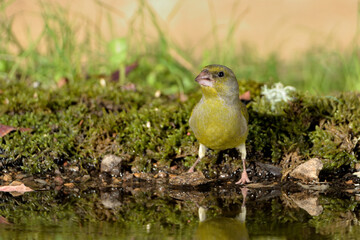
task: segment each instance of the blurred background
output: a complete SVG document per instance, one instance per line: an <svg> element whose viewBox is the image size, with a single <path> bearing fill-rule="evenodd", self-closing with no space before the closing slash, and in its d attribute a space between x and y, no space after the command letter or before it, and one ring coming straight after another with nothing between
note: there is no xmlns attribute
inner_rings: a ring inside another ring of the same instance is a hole
<svg viewBox="0 0 360 240"><path fill-rule="evenodd" d="M50 0L46 1L30 0L1 0L1 25L0 70L13 77L20 72L46 85L66 76L71 82L78 78L110 75L117 69L124 69L135 62L137 67L125 79L140 86L145 83L155 91L159 89L166 93L183 92L192 91L196 86L192 80L204 64L215 63L227 65L235 71L239 79L252 80L269 84L279 82L296 87L301 90L325 94L337 91L360 90L359 38L359 2L355 0L275 0L271 1L257 0L192 1L188 0L117 1L113 0Z"/></svg>

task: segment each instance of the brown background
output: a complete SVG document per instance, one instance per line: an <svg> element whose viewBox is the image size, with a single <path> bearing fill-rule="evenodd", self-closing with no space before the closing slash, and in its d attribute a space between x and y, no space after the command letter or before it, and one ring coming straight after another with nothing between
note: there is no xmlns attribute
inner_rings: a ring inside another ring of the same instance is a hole
<svg viewBox="0 0 360 240"><path fill-rule="evenodd" d="M147 1L158 15L161 25L176 43L185 48L191 46L199 52L205 47L213 44L212 26L216 25L218 30L217 35L220 41L224 39L231 17L232 11L237 16L241 16L236 23L238 27L235 36L236 43L240 44L245 41L256 47L260 54L266 54L275 51L284 58L292 57L314 45L320 45L339 50L344 50L353 44L356 33L358 17L357 13L358 1L354 0L245 0L241 1L227 0L218 1L192 0L154 0ZM132 19L140 1L130 0L123 1L117 0L100 0L102 6L91 0L49 0L43 2L56 2L68 8L73 15L88 19L101 26L104 33L109 32L106 22L106 14L110 13L113 18L113 29L116 36L124 36L128 30L128 23ZM16 20L14 24L14 29L22 42L26 43L28 37L26 28L30 28L33 37L40 33L42 26L39 14L39 5L37 0L16 0L7 10L6 14L10 16L16 14ZM153 28L149 27L147 31L151 32ZM150 32L149 37L148 41L152 40Z"/></svg>

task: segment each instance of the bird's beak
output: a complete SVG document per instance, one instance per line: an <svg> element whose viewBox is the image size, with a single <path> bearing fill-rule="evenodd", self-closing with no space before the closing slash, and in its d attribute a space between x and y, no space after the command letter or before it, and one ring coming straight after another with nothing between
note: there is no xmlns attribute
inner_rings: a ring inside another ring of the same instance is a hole
<svg viewBox="0 0 360 240"><path fill-rule="evenodd" d="M214 80L213 80L211 75L208 70L206 70L206 69L202 71L195 79L195 81L199 83L200 85L204 86L213 87Z"/></svg>

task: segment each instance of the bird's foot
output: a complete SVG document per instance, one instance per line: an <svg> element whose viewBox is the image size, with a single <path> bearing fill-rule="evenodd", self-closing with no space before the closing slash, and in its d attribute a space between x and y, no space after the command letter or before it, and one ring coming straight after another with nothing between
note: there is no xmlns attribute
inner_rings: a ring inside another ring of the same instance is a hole
<svg viewBox="0 0 360 240"><path fill-rule="evenodd" d="M251 182L250 179L249 179L247 174L245 170L242 172L242 174L241 179L234 184L245 184Z"/></svg>
<svg viewBox="0 0 360 240"><path fill-rule="evenodd" d="M246 200L248 189L247 187L242 187L241 190L241 192L244 200L245 198Z"/></svg>
<svg viewBox="0 0 360 240"><path fill-rule="evenodd" d="M193 173L197 164L200 162L202 157L199 157L187 172L189 173Z"/></svg>

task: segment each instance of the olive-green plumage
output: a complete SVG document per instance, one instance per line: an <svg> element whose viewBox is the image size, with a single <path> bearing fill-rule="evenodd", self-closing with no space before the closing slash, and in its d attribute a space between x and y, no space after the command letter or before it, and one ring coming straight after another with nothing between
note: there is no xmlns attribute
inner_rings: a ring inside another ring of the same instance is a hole
<svg viewBox="0 0 360 240"><path fill-rule="evenodd" d="M245 105L239 100L239 88L237 80L231 69L221 65L209 65L204 68L195 80L201 85L202 97L198 104L194 107L189 121L190 127L200 143L199 159L195 164L205 155L206 148L221 150L236 148L241 152L244 165L246 156L245 142L248 134L248 114ZM237 183L244 183L250 181L247 176L244 168L242 179ZM193 171L193 166L190 171Z"/></svg>

